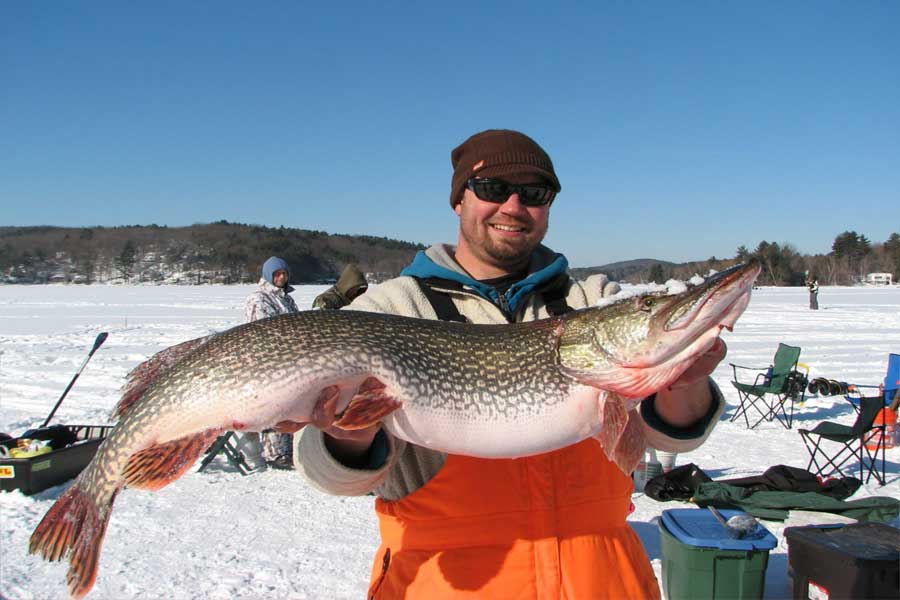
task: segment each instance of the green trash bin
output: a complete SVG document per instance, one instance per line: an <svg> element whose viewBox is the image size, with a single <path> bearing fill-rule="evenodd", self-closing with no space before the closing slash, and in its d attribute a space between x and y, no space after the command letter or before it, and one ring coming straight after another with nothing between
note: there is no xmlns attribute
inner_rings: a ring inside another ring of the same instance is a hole
<svg viewBox="0 0 900 600"><path fill-rule="evenodd" d="M777 545L777 539L761 525L740 539L733 537L715 518L709 510L697 508L664 510L659 523L662 553L662 586L667 600L749 600L762 598L769 551ZM725 519L746 513L735 510L720 510Z"/></svg>

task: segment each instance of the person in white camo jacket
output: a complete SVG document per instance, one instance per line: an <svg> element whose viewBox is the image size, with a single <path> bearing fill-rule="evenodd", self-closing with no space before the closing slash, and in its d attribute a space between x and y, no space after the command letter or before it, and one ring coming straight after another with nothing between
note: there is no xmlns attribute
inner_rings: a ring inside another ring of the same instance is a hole
<svg viewBox="0 0 900 600"><path fill-rule="evenodd" d="M298 312L298 308L293 298L289 295L294 289L289 285L290 271L288 264L284 259L274 256L265 261L262 268L262 276L255 291L247 299L245 307L245 315L248 322L282 314Z"/></svg>
<svg viewBox="0 0 900 600"><path fill-rule="evenodd" d="M298 308L293 298L289 295L294 289L289 285L290 277L290 269L286 261L280 257L272 256L262 265L262 276L255 291L246 300L245 315L248 322L279 315L298 312ZM292 468L292 434L267 431L259 436L259 444L254 444L252 437L258 434L245 434L241 446L248 449L261 446L262 457L269 467L287 469Z"/></svg>

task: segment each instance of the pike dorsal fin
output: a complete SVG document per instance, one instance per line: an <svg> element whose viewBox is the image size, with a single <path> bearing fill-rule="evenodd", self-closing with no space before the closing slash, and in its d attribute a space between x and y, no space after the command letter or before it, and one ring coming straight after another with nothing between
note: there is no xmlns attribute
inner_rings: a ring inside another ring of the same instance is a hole
<svg viewBox="0 0 900 600"><path fill-rule="evenodd" d="M165 443L152 445L133 454L130 458L123 473L126 485L135 488L156 491L182 476L224 430L218 429L210 429L197 434L181 438Z"/></svg>
<svg viewBox="0 0 900 600"><path fill-rule="evenodd" d="M165 349L158 352L145 361L139 364L128 374L121 398L113 410L113 417L121 418L143 395L148 388L163 374L188 354L211 339L215 334L183 342Z"/></svg>

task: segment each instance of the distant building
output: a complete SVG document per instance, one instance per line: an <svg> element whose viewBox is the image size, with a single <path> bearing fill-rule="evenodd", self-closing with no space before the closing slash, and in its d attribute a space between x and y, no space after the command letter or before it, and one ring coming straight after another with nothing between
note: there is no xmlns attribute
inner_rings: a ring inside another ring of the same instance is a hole
<svg viewBox="0 0 900 600"><path fill-rule="evenodd" d="M892 273L869 273L866 277L866 283L872 285L892 285Z"/></svg>

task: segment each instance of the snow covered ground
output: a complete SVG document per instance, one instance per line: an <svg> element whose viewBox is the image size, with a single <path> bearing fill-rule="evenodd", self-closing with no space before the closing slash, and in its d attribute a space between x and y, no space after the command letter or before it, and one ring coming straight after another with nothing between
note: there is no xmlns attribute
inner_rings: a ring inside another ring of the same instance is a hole
<svg viewBox="0 0 900 600"><path fill-rule="evenodd" d="M334 498L315 492L293 473L273 470L244 478L222 460L203 473L192 472L156 494L126 489L118 498L106 536L97 582L89 599L143 598L363 598L378 537L370 498ZM0 430L16 435L42 422L84 359L98 332L109 331L109 339L93 357L52 421L67 424L106 424L127 371L161 348L241 323L248 286L158 287L106 286L0 286ZM739 401L732 387L730 363L766 367L779 341L802 347L801 361L809 365L812 377L822 376L862 384L877 384L884 378L888 352L900 352L900 288L860 288L822 287L819 297L821 311L809 311L805 288L760 288L733 333L724 333L730 354L714 374L730 405L726 418ZM678 463L695 462L715 479L755 474L776 463L806 468L808 456L797 430L827 419L852 423L853 411L841 397L812 398L800 409L792 431L772 422L749 432L743 425L722 420L704 447L678 458ZM64 563L48 563L26 554L28 535L68 483L28 497L18 492L0 493L0 597L12 599L66 599ZM678 506L636 494L630 522L640 536L659 576L661 551L655 522L662 510ZM765 598L790 598L783 523L766 522L781 544L770 553ZM887 495L900 499L900 447L888 452L888 485L866 485L854 496ZM308 306L323 286L303 286L294 295L300 306Z"/></svg>

